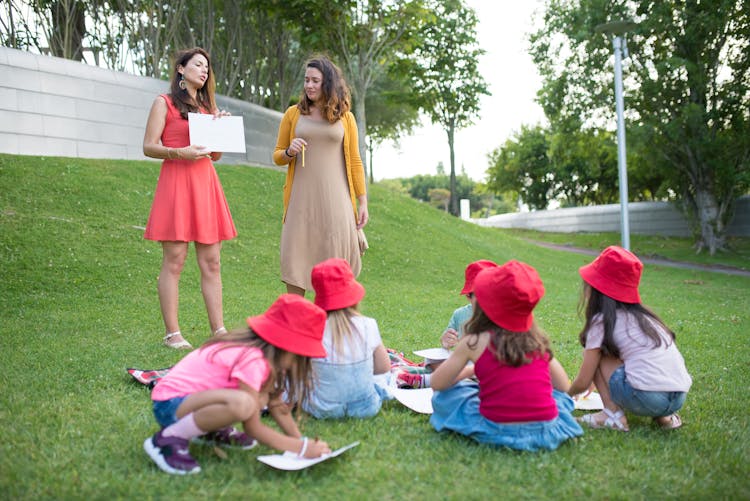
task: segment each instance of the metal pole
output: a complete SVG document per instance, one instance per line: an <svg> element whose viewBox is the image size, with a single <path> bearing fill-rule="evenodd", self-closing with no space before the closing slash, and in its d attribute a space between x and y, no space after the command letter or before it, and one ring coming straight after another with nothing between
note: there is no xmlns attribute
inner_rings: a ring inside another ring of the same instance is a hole
<svg viewBox="0 0 750 501"><path fill-rule="evenodd" d="M619 176L619 187L621 211L620 214L621 238L621 244L624 249L630 250L629 228L628 205L628 192L625 135L623 93L622 74L622 53L623 39L620 35L613 37L613 43L615 59L615 88L617 123L618 170Z"/></svg>

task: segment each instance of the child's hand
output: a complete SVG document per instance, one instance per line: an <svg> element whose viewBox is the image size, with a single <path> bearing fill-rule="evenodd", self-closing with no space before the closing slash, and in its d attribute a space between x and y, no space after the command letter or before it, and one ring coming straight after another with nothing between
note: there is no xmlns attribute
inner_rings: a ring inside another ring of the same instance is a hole
<svg viewBox="0 0 750 501"><path fill-rule="evenodd" d="M441 337L441 343L444 349L449 349L455 346L458 342L458 335L456 331L451 328L447 328Z"/></svg>
<svg viewBox="0 0 750 501"><path fill-rule="evenodd" d="M316 438L316 439L309 441L307 449L305 452L304 457L310 459L319 457L325 454L330 454L331 450L327 443Z"/></svg>

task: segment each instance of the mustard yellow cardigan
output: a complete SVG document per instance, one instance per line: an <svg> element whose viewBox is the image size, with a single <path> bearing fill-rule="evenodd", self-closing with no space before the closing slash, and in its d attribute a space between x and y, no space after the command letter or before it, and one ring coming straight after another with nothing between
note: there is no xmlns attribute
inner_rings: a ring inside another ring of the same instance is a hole
<svg viewBox="0 0 750 501"><path fill-rule="evenodd" d="M355 221L357 220L357 197L361 196L366 194L365 174L358 147L358 132L355 117L351 112L347 112L342 118L344 128L343 147L347 177ZM288 108L282 118L279 128L276 146L273 155L274 164L281 165L288 164L286 179L283 189L283 222L285 219L292 189L296 157L289 158L284 151L289 147L294 136L296 125L301 113L297 106L293 105Z"/></svg>

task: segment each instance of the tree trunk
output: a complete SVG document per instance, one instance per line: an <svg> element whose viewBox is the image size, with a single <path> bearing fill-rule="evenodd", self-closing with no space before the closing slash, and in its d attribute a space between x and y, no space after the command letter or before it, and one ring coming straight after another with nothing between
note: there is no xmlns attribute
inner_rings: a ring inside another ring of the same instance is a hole
<svg viewBox="0 0 750 501"><path fill-rule="evenodd" d="M719 204L714 194L708 189L699 187L696 191L692 202L697 229L700 233L700 237L696 244L696 250L699 254L703 249L708 249L709 254L713 256L717 250L722 250L726 248L726 230L724 222L727 207L723 204Z"/></svg>
<svg viewBox="0 0 750 501"><path fill-rule="evenodd" d="M365 174L365 178L367 181L367 174L366 137L366 122L365 101L364 97L367 90L361 89L356 89L356 94L358 98L355 101L355 116L358 132L358 144L360 156L362 161Z"/></svg>
<svg viewBox="0 0 750 501"><path fill-rule="evenodd" d="M457 217L459 213L458 208L458 202L456 194L456 183L455 164L454 141L454 137L455 127L452 123L447 131L450 155L450 213Z"/></svg>
<svg viewBox="0 0 750 501"><path fill-rule="evenodd" d="M78 61L83 61L83 39L86 33L85 18L86 14L83 2L76 0L58 0L50 5L52 19L51 34L49 41L50 52L55 56Z"/></svg>
<svg viewBox="0 0 750 501"><path fill-rule="evenodd" d="M368 141L368 145L367 143L369 154L369 182L371 185L374 181L373 170L373 148L372 141Z"/></svg>

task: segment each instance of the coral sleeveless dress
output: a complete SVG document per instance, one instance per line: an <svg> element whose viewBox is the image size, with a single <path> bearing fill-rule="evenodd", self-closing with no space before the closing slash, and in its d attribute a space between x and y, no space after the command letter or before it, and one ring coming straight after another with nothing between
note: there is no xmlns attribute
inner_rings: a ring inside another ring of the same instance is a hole
<svg viewBox="0 0 750 501"><path fill-rule="evenodd" d="M237 234L222 187L212 162L208 157L197 160L165 159L162 164L152 206L144 236L147 240L196 242L204 244L211 244L234 238ZM168 107L165 125L161 138L162 144L167 147L178 148L190 145L188 121L182 118L168 95L161 95Z"/></svg>

